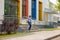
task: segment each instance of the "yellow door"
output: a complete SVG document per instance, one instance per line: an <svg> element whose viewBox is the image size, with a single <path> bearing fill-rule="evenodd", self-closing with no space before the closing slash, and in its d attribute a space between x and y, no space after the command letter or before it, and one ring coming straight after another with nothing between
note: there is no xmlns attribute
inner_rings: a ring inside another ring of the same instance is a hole
<svg viewBox="0 0 60 40"><path fill-rule="evenodd" d="M42 21L42 2L39 2L39 20Z"/></svg>
<svg viewBox="0 0 60 40"><path fill-rule="evenodd" d="M18 0L18 4L17 2L18 8L17 12L18 18L18 24L20 24L20 0Z"/></svg>

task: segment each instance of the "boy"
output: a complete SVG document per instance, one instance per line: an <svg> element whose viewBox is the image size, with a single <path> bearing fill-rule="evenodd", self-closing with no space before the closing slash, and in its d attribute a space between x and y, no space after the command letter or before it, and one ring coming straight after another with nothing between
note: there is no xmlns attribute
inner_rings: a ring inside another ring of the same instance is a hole
<svg viewBox="0 0 60 40"><path fill-rule="evenodd" d="M31 16L29 16L28 21L29 28L27 29L30 31L32 26L32 22L30 21L32 21Z"/></svg>

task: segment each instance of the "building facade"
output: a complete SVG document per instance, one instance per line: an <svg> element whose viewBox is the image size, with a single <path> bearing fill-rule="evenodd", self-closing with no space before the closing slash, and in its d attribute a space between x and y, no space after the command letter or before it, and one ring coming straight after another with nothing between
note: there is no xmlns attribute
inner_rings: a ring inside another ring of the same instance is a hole
<svg viewBox="0 0 60 40"><path fill-rule="evenodd" d="M3 20L6 15L7 17L9 16L10 17L14 17L18 18L18 23L21 24L26 24L26 17L27 19L30 15L32 18L32 22L33 24L35 20L36 23L36 21L41 22L45 21L45 12L44 14L45 10L45 9L49 9L49 1L47 0L0 0L0 9L1 7L0 12L1 15L5 15L5 16L2 16L2 18ZM47 15L46 14L46 16L47 16ZM48 19L47 18L47 20L48 20Z"/></svg>

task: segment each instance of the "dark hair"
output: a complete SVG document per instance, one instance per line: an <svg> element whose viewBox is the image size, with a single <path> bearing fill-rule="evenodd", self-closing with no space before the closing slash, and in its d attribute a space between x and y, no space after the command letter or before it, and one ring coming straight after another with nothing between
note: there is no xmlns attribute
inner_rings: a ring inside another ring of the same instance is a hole
<svg viewBox="0 0 60 40"><path fill-rule="evenodd" d="M31 17L30 15L29 17Z"/></svg>

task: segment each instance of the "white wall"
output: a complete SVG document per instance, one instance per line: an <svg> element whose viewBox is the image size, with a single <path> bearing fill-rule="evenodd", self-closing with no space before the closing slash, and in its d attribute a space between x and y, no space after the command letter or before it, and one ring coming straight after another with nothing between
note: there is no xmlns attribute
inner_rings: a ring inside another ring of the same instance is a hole
<svg viewBox="0 0 60 40"><path fill-rule="evenodd" d="M4 0L0 0L0 20L2 20L4 19L3 14L4 16ZM0 22L1 25L1 21Z"/></svg>
<svg viewBox="0 0 60 40"><path fill-rule="evenodd" d="M45 22L45 13L46 9L50 9L49 8L49 1L47 0L42 0L43 6L43 19ZM47 11L48 11L49 10L47 10Z"/></svg>
<svg viewBox="0 0 60 40"><path fill-rule="evenodd" d="M22 18L22 0L20 0L20 18Z"/></svg>
<svg viewBox="0 0 60 40"><path fill-rule="evenodd" d="M37 0L36 3L37 7L36 5L36 14L37 20L36 18L37 22L39 18L38 19L39 15L39 0Z"/></svg>
<svg viewBox="0 0 60 40"><path fill-rule="evenodd" d="M43 9L42 10L43 15L42 13L43 22L45 20L44 15L45 17L45 13L44 13L46 9L50 9L49 8L49 1L47 0L40 0L38 1L42 2L43 5L42 6ZM39 9L39 8L38 7L38 9ZM48 11L49 10L47 10L47 11Z"/></svg>
<svg viewBox="0 0 60 40"><path fill-rule="evenodd" d="M21 22L19 23L26 24L28 22L26 20L28 19L22 19L22 0L20 0L21 4L20 2L20 9L21 13L20 11L21 15L19 16L21 16L20 20ZM28 16L31 15L31 1L33 0L28 0Z"/></svg>
<svg viewBox="0 0 60 40"><path fill-rule="evenodd" d="M43 1L41 0L37 0L41 2Z"/></svg>
<svg viewBox="0 0 60 40"><path fill-rule="evenodd" d="M4 17L1 15L4 15L4 0L0 0L0 19Z"/></svg>
<svg viewBox="0 0 60 40"><path fill-rule="evenodd" d="M49 1L47 0L42 0L43 4L43 12L45 8L49 9Z"/></svg>
<svg viewBox="0 0 60 40"><path fill-rule="evenodd" d="M28 0L28 15L31 15L31 1L33 0Z"/></svg>
<svg viewBox="0 0 60 40"><path fill-rule="evenodd" d="M38 2L41 1L39 2L43 2L43 13L42 11L43 15L43 21L44 19L44 10L45 8L49 8L49 4L48 0L38 0L36 1L37 3L37 7L36 14L37 12L37 17L36 21L38 21L38 15L39 11L38 13L39 9L39 5ZM31 1L33 0L28 0L28 15L31 15ZM23 20L20 21L24 24L26 24L26 20L21 19ZM21 14L22 14L22 13L21 12Z"/></svg>

